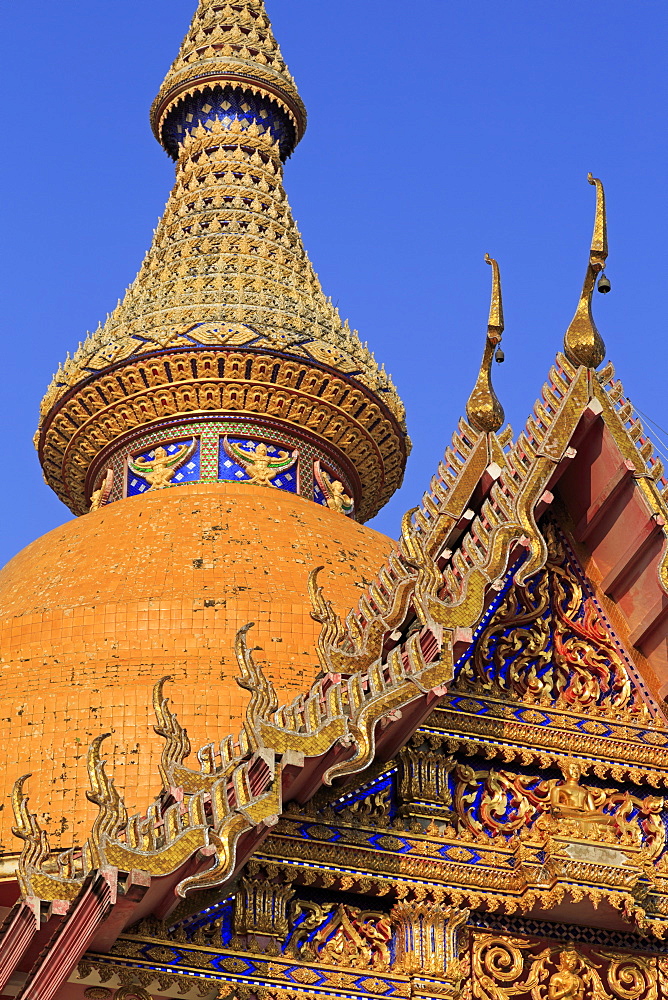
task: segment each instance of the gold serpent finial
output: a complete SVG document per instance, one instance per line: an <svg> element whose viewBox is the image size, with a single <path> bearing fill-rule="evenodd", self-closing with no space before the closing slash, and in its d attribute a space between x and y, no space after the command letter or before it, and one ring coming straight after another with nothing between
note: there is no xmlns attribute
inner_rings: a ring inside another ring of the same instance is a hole
<svg viewBox="0 0 668 1000"><path fill-rule="evenodd" d="M312 609L311 618L322 626L316 645L317 653L321 668L325 673L332 669L328 654L333 649L338 649L345 634L345 629L339 617L334 610L330 601L325 598L323 588L318 582L318 577L324 566L320 565L311 571L308 578L308 591Z"/></svg>
<svg viewBox="0 0 668 1000"><path fill-rule="evenodd" d="M168 707L169 699L163 695L164 684L173 680L172 675L166 675L156 682L153 689L153 705L158 725L154 726L154 731L166 741L161 756L161 761L159 767L165 790L175 783L173 776L174 768L182 765L191 752L191 744L186 731L180 724L177 717Z"/></svg>
<svg viewBox="0 0 668 1000"><path fill-rule="evenodd" d="M255 660L246 642L246 634L255 624L252 621L238 631L235 640L235 653L241 676L236 678L237 684L252 694L247 708L243 727L249 747L254 751L262 747L258 732L258 724L269 719L272 713L278 709L279 700L271 680L265 676L263 669Z"/></svg>
<svg viewBox="0 0 668 1000"><path fill-rule="evenodd" d="M28 809L28 798L24 791L24 784L32 775L28 773L18 778L13 787L12 794L12 803L15 825L12 826L12 832L18 838L24 841L23 849L18 863L17 876L23 897L34 894L30 879L34 872L39 872L43 863L48 859L50 852L48 836L40 827L36 815Z"/></svg>
<svg viewBox="0 0 668 1000"><path fill-rule="evenodd" d="M592 314L592 297L598 274L603 271L608 254L605 196L602 181L589 173L587 180L596 187L596 207L594 227L591 244L589 261L580 300L574 316L567 330L564 340L564 351L569 361L574 365L595 368L599 366L605 357L605 344L596 327Z"/></svg>
<svg viewBox="0 0 668 1000"><path fill-rule="evenodd" d="M121 829L127 822L127 814L122 798L118 792L112 779L107 776L105 769L105 762L101 757L101 747L103 742L110 737L112 733L104 733L95 738L90 745L87 758L87 767L91 789L85 793L88 800L98 806L98 813L93 825L87 844L87 851L91 868L100 867L104 862L104 847L107 839L113 840Z"/></svg>
<svg viewBox="0 0 668 1000"><path fill-rule="evenodd" d="M504 420L504 410L494 391L491 381L491 367L495 350L501 341L504 326L500 274L497 261L485 253L485 261L492 266L492 287L486 344L477 380L466 405L467 418L474 428L482 433L494 433L500 429Z"/></svg>

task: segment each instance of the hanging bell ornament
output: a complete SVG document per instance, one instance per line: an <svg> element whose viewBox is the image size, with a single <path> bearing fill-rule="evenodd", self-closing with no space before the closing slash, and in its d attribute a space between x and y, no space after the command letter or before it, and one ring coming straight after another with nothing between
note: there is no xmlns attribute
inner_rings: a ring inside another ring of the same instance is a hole
<svg viewBox="0 0 668 1000"><path fill-rule="evenodd" d="M602 272L599 278L597 287L599 292L603 294L609 293L611 289L611 284L605 272Z"/></svg>
<svg viewBox="0 0 668 1000"><path fill-rule="evenodd" d="M495 354L495 361L498 363L503 363L505 359L505 355L501 347L497 347Z"/></svg>

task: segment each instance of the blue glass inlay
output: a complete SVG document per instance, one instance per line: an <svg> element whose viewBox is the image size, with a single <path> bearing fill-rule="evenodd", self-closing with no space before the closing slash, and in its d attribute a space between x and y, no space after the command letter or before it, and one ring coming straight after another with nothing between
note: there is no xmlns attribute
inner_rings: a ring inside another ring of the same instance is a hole
<svg viewBox="0 0 668 1000"><path fill-rule="evenodd" d="M227 453L224 446L224 439L221 437L219 451L219 479L226 481L249 481L250 477L241 464ZM288 492L297 493L298 481L298 462L295 462L291 467L275 476L271 481L272 485ZM245 450L252 450L261 442L248 438L228 437L229 444L238 445ZM267 454L272 457L277 457L281 451L287 451L288 449L273 445L267 443Z"/></svg>
<svg viewBox="0 0 668 1000"><path fill-rule="evenodd" d="M316 481L314 487L313 498L315 502L324 506L327 506L327 502L326 498L323 493Z"/></svg>
<svg viewBox="0 0 668 1000"><path fill-rule="evenodd" d="M162 129L162 140L171 155L176 158L178 154L178 147L188 133L197 127L215 121L230 125L235 121L255 123L263 130L269 129L271 136L279 142L282 158L289 156L295 144L296 138L294 127L285 111L273 100L238 87L226 86L214 86L184 97L168 114Z"/></svg>

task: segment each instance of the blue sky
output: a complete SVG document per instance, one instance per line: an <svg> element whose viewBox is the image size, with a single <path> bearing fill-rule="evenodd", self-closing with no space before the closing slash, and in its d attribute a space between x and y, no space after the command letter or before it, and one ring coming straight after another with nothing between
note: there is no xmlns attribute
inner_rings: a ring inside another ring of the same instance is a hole
<svg viewBox="0 0 668 1000"><path fill-rule="evenodd" d="M662 2L614 0L605 4L412 0L266 0L277 36L309 110L309 130L286 169L287 193L323 286L393 375L406 404L414 448L403 487L372 525L395 536L402 512L418 502L449 439L476 376L486 328L490 273L482 258L486 250L501 263L506 320L505 365L495 367L495 386L516 433L525 421L575 309L586 265L595 198L585 176L591 170L605 181L608 202L612 295L595 297L597 323L628 393L638 408L668 428L666 393L666 145L668 6ZM110 311L136 273L172 184L174 167L150 134L147 111L188 25L195 0L103 0L99 2L23 0L5 5L0 17L6 150L2 160L2 230L5 240L2 338L4 375L0 397L5 479L0 496L0 562L71 515L43 483L32 444L40 398L60 360Z"/></svg>

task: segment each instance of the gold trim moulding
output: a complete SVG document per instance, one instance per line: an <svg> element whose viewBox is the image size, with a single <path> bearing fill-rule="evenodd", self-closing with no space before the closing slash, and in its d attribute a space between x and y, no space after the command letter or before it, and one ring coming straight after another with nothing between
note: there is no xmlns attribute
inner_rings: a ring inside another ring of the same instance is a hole
<svg viewBox="0 0 668 1000"><path fill-rule="evenodd" d="M362 499L357 515L363 522L375 514L401 483L408 443L396 419L367 387L333 370L290 356L211 349L137 357L95 377L74 391L55 408L41 434L40 453L48 483L76 514L85 513L89 506L84 487L88 470L100 452L128 433L162 419L195 414L224 420L246 415L269 417L301 428L345 454L360 476ZM225 374L219 376L218 361L225 360ZM191 363L194 359L198 376L193 377Z"/></svg>

